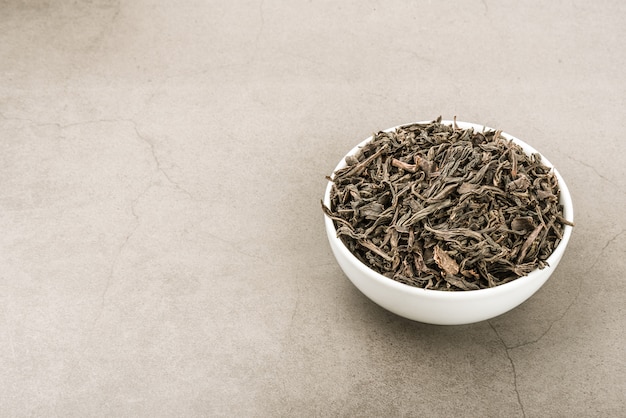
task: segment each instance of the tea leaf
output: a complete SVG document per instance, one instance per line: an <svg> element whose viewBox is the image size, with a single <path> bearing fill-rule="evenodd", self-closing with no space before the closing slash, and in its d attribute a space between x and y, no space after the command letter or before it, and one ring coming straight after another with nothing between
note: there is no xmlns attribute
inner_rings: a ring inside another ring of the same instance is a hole
<svg viewBox="0 0 626 418"><path fill-rule="evenodd" d="M457 263L443 250L437 245L435 245L434 250L434 259L440 269L441 269L447 273L447 275L456 275L459 271L459 267Z"/></svg>

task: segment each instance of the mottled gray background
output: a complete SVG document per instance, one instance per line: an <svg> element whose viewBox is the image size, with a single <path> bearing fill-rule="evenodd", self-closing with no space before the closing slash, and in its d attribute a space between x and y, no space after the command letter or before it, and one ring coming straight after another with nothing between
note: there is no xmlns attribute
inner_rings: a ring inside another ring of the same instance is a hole
<svg viewBox="0 0 626 418"><path fill-rule="evenodd" d="M626 7L624 2L404 1L34 1L0 0L0 416L443 416L507 417L624 416L626 384L625 336L626 75ZM491 321L456 327L427 326L400 318L372 304L342 275L327 244L319 202L329 173L346 151L376 130L440 115L503 129L540 149L565 177L573 195L577 223L569 248L553 278L524 305Z"/></svg>

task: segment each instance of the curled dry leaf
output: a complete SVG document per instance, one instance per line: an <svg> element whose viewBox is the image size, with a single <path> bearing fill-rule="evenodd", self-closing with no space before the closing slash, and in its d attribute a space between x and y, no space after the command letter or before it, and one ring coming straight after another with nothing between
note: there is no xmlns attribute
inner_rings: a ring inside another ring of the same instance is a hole
<svg viewBox="0 0 626 418"><path fill-rule="evenodd" d="M437 245L435 245L433 258L441 270L445 271L449 275L457 275L459 271L459 266L456 261Z"/></svg>

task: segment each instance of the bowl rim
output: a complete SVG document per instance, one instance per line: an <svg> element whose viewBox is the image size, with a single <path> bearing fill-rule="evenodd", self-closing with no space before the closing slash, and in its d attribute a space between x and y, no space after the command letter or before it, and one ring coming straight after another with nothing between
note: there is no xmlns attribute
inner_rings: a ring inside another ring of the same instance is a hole
<svg viewBox="0 0 626 418"><path fill-rule="evenodd" d="M370 268L355 256L336 235L336 229L332 220L324 213L324 218L329 240L333 241L337 250L364 274L382 285L391 287L404 293L432 297L440 299L449 299L460 300L491 296L511 292L545 276L546 272L551 273L556 267L565 250L572 233L573 227L569 225L564 225L563 237L546 261L548 265L542 269L535 269L526 275L495 287L473 290L448 291L435 289L427 289L408 285L387 277ZM541 157L541 162L552 170L556 176L560 192L560 198L559 202L563 207L563 215L566 220L573 223L574 219L574 212L572 199L568 188L563 178L551 162L541 153L527 143L512 135L501 131L503 137L519 145L527 155L538 153ZM480 132L496 130L485 125L461 121L441 120L441 124L450 125L455 123L459 128L466 129L471 128ZM337 171L346 166L345 158L353 154L374 138L373 134L352 148L340 161L333 171L330 177L332 179ZM330 179L326 185L323 202L325 206L330 207L330 194L333 183ZM378 132L392 132L399 128L417 124L428 124L434 121L419 121L399 125Z"/></svg>

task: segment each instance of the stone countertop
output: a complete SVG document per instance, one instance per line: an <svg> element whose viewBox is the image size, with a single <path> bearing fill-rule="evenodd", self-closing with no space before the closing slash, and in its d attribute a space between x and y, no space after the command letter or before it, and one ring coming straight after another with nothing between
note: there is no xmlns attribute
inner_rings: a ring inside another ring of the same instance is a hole
<svg viewBox="0 0 626 418"><path fill-rule="evenodd" d="M623 416L626 390L625 321L626 217L625 72L626 9L622 2L455 2L183 2L131 1L21 2L6 0L0 7L0 416L474 416L478 417ZM347 151L374 131L440 115L499 128L526 141L545 154L566 179L574 200L576 224L570 245L555 274L541 290L520 307L492 320L464 326L433 326L405 320L371 303L342 275L326 240L320 203L327 176Z"/></svg>

